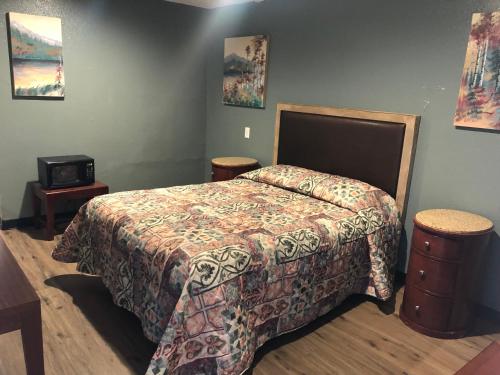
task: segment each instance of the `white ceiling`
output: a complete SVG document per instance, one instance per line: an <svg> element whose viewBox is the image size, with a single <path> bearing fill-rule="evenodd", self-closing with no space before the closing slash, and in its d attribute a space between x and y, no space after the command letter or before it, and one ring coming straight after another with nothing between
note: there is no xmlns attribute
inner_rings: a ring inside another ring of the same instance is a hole
<svg viewBox="0 0 500 375"><path fill-rule="evenodd" d="M265 0L165 0L170 2L179 3L188 5L193 6L205 8L214 8L221 7L238 4L252 2L260 2Z"/></svg>

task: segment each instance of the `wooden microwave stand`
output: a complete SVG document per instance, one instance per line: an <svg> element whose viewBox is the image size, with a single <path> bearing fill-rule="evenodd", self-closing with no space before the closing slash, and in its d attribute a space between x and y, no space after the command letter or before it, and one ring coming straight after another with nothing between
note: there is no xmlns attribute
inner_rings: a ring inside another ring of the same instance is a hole
<svg viewBox="0 0 500 375"><path fill-rule="evenodd" d="M32 183L32 197L34 217L35 223L40 222L41 205L44 205L46 214L45 227L45 239L49 241L54 240L54 215L55 203L60 200L90 199L97 196L109 193L109 187L98 181L90 185L57 189L44 189L39 182Z"/></svg>
<svg viewBox="0 0 500 375"><path fill-rule="evenodd" d="M439 338L459 338L465 336L472 322L475 304L472 298L478 287L477 283L483 256L494 224L489 220L478 215L456 210L435 209L419 212L414 219L414 228L404 296L400 311L400 317L404 323L420 333Z"/></svg>

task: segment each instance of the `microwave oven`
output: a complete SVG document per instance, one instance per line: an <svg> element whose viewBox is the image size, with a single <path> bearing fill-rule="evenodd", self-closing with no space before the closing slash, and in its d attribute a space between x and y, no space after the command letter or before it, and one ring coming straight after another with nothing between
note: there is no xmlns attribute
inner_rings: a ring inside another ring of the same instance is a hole
<svg viewBox="0 0 500 375"><path fill-rule="evenodd" d="M95 182L95 170L94 159L84 155L71 155L65 156L38 157L38 167L39 181L44 189L52 189L77 186L90 185Z"/></svg>

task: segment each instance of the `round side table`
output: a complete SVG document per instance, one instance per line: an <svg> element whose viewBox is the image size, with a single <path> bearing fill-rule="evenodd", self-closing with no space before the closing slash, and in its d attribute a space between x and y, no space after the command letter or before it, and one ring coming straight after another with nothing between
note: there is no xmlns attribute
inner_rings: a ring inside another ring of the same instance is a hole
<svg viewBox="0 0 500 375"><path fill-rule="evenodd" d="M256 159L244 157L221 157L212 159L212 181L223 181L230 180L234 178L240 174L253 170L257 169L259 166L258 162Z"/></svg>
<svg viewBox="0 0 500 375"><path fill-rule="evenodd" d="M443 209L434 209L420 212L415 216L410 258L403 301L400 310L400 317L403 322L416 331L433 337L444 338L456 338L463 337L471 326L475 303L471 297L478 294L478 281L483 256L493 229L493 224L490 220L478 215L462 211Z"/></svg>

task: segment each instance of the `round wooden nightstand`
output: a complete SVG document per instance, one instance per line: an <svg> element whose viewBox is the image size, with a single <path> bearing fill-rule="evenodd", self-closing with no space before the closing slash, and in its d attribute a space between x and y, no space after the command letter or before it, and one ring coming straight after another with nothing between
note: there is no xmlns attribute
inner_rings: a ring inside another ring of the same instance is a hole
<svg viewBox="0 0 500 375"><path fill-rule="evenodd" d="M458 338L464 336L471 324L474 305L471 297L477 292L477 280L483 255L493 228L493 222L481 216L461 211L441 209L421 211L415 216L410 258L403 301L400 310L400 317L404 323L419 332L433 337L446 338Z"/></svg>
<svg viewBox="0 0 500 375"><path fill-rule="evenodd" d="M221 181L230 180L234 178L240 174L253 170L257 169L259 166L258 162L256 159L244 157L221 157L212 159L212 181Z"/></svg>

